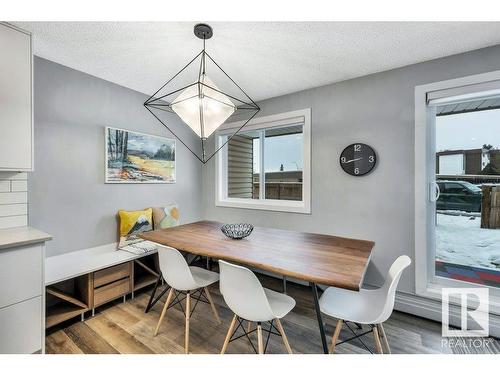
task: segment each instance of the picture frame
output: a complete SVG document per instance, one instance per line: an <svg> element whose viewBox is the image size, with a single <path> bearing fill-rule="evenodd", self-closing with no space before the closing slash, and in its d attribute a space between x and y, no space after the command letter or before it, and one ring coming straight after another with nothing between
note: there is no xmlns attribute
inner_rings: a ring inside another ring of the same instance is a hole
<svg viewBox="0 0 500 375"><path fill-rule="evenodd" d="M166 184L176 183L176 141L172 138L162 137L124 129L106 126L105 129L105 142L104 146L105 156L105 183L110 184Z"/></svg>

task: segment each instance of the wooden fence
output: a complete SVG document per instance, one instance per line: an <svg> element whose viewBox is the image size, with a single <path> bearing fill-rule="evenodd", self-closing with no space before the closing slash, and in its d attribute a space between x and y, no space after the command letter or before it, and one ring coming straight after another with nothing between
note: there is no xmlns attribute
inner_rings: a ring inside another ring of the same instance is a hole
<svg viewBox="0 0 500 375"><path fill-rule="evenodd" d="M481 224L481 228L496 229L500 229L500 185L484 184L486 185L482 185L482 193Z"/></svg>
<svg viewBox="0 0 500 375"><path fill-rule="evenodd" d="M302 200L302 182L265 182L265 199L289 200L298 201ZM259 196L259 183L255 182L253 186L253 198L258 200Z"/></svg>

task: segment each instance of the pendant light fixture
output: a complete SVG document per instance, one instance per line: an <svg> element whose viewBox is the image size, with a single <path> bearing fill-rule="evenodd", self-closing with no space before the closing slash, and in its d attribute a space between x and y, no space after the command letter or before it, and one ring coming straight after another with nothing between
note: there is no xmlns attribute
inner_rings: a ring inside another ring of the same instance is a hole
<svg viewBox="0 0 500 375"><path fill-rule="evenodd" d="M203 41L203 49L187 64L150 97L144 104L145 108L204 164L208 161L235 135L256 115L260 108L218 64L206 51L205 42L213 36L213 29L208 24L197 24L194 28L194 34ZM238 122L238 127L233 133L229 135L223 144L215 147L211 154L207 149L207 142L214 132L230 118ZM168 116L175 116L188 126L193 133L180 136L184 131L173 130L168 124L173 118ZM193 134L201 141L193 142Z"/></svg>

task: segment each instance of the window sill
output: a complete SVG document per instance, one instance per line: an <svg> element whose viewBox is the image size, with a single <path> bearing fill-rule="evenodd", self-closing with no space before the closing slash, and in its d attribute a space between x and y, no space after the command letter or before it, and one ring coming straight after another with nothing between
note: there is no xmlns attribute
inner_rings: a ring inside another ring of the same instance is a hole
<svg viewBox="0 0 500 375"><path fill-rule="evenodd" d="M223 200L217 200L215 205L218 207L225 207L272 211L298 213L307 214L311 214L311 210L309 205L302 201L267 200L259 200L235 198L227 198Z"/></svg>

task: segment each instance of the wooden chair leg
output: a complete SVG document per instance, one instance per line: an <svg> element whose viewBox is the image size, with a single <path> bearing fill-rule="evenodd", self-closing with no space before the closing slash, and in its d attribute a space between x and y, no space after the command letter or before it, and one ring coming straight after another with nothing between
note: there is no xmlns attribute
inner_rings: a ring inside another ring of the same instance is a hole
<svg viewBox="0 0 500 375"><path fill-rule="evenodd" d="M190 295L189 291L186 295L185 319L185 354L189 354L189 340L190 320L191 310L190 299Z"/></svg>
<svg viewBox="0 0 500 375"><path fill-rule="evenodd" d="M215 305L213 301L210 293L208 287L205 287L204 290L208 300L209 301L214 315L218 323L221 324L221 321L217 310Z"/></svg>
<svg viewBox="0 0 500 375"><path fill-rule="evenodd" d="M377 353L382 354L383 354L382 346L380 341L379 332L377 326L373 326L373 331L375 342Z"/></svg>
<svg viewBox="0 0 500 375"><path fill-rule="evenodd" d="M170 289L168 296L161 314L155 331L154 334L155 337L157 335L161 324L166 314L168 307L170 304L173 296L174 290L175 289L171 288Z"/></svg>
<svg viewBox="0 0 500 375"><path fill-rule="evenodd" d="M391 350L389 345L387 336L385 332L385 330L382 323L378 324L378 327L382 336L384 345L385 345L386 353L391 354Z"/></svg>
<svg viewBox="0 0 500 375"><path fill-rule="evenodd" d="M263 340L261 322L257 323L258 344L258 354L264 354L264 349Z"/></svg>
<svg viewBox="0 0 500 375"><path fill-rule="evenodd" d="M226 350L232 335L237 321L237 317L236 313L233 317L232 321L229 328L220 354L224 354Z"/></svg>
<svg viewBox="0 0 500 375"><path fill-rule="evenodd" d="M342 329L343 325L343 320L341 319L339 319L336 326L335 330L332 337L332 342L330 348L329 353L334 353L338 338Z"/></svg>
<svg viewBox="0 0 500 375"><path fill-rule="evenodd" d="M275 319L278 330L280 333L282 337L283 341L288 353L291 354L293 354L292 350L290 346L286 335L283 327L279 319L275 318L277 319Z"/></svg>
<svg viewBox="0 0 500 375"><path fill-rule="evenodd" d="M250 321L248 321L247 326L247 333L249 333L251 331L252 327L252 322Z"/></svg>

